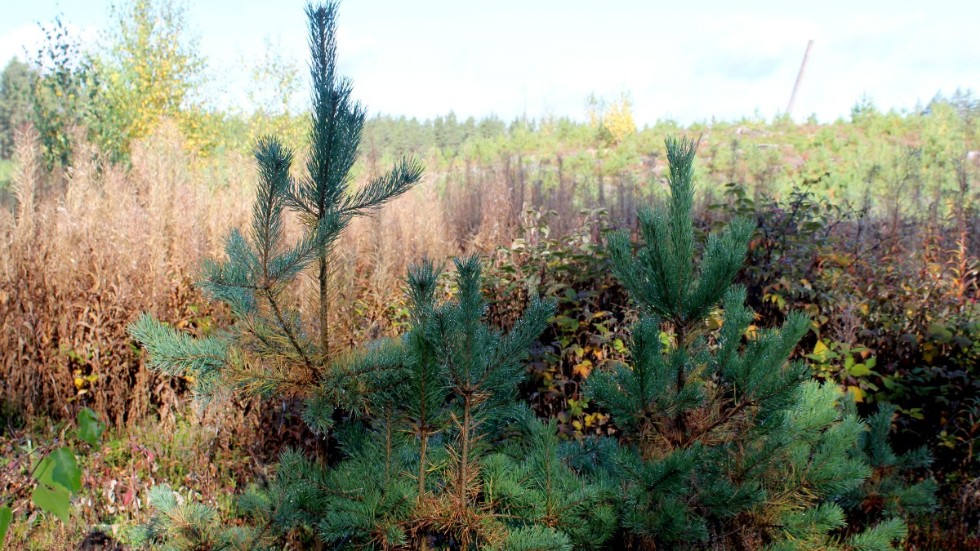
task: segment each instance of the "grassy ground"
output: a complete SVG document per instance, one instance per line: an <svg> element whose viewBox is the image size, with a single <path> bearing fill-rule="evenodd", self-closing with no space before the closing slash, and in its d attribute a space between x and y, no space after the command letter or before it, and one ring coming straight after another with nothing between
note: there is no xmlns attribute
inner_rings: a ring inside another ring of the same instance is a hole
<svg viewBox="0 0 980 551"><path fill-rule="evenodd" d="M83 472L82 489L74 498L70 521L66 524L30 504L30 493L34 489L29 467L36 462L38 443L55 442L64 439L65 423L43 418L34 418L29 424L4 433L0 439L0 490L4 496L13 498L14 520L6 541L8 548L37 550L74 549L87 539L98 541L92 534L100 533L125 542L125 530L148 519L150 510L146 501L148 490L157 484L167 484L187 498L210 504L225 514L232 512L234 493L261 473L253 450L236 447L234 440L241 442L255 441L227 427L248 425L240 418L233 420L221 417L221 413L233 408L215 408L204 413L188 403L173 418L162 421L150 417L131 427L111 429L96 446L77 446L80 466Z"/></svg>

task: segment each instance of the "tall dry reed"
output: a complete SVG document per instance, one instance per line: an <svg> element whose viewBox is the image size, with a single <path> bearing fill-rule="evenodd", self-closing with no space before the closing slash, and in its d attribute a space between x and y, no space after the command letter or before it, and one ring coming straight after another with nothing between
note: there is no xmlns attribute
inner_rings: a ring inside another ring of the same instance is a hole
<svg viewBox="0 0 980 551"><path fill-rule="evenodd" d="M94 148L79 140L71 170L66 173L64 191L56 196L37 197L43 179L36 133L27 132L17 137L16 216L5 215L0 232L0 328L0 372L2 401L26 414L68 415L80 403L94 408L115 423L126 423L156 411L165 415L183 384L148 372L124 329L141 311L151 311L191 332L204 330L214 312L191 288L194 271L203 255L220 252L221 239L231 225L243 223L250 201L251 178L246 178L248 163L227 163L231 167L242 166L226 186L204 186L196 177L207 162L188 153L174 127L165 124L157 134L135 145L130 170L105 162Z"/></svg>

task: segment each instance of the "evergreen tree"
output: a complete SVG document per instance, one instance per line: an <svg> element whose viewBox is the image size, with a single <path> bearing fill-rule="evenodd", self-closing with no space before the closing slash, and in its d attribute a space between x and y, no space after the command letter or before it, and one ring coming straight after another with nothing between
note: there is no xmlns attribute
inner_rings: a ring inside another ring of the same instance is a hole
<svg viewBox="0 0 980 551"><path fill-rule="evenodd" d="M358 411L357 419L347 419L335 433L343 456L328 464L294 451L282 454L276 478L263 491L254 490L243 496L241 507L252 520L252 528L225 528L215 521L214 511L193 503L179 507L169 489L154 490L159 513L135 534L135 542L159 541L181 549L206 542L240 549L267 543L293 530L311 529L320 540L339 548L567 549L601 549L615 531L614 487L610 479L592 481L570 467L567 448L560 447L554 424L538 422L516 396L526 371L521 361L554 312L554 304L535 300L507 334L494 330L481 321L487 306L482 298L480 265L475 257L456 261L456 299L439 306L435 297L439 272L429 261L411 269L407 282L413 325L402 338L376 342L368 349L336 359L346 376L323 378L317 392L307 402L306 420L314 430L333 426L332 411L337 404Z"/></svg>
<svg viewBox="0 0 980 551"><path fill-rule="evenodd" d="M343 226L353 217L364 214L406 191L421 178L422 168L417 162L403 159L390 171L355 193L347 193L351 180L351 170L356 160L365 120L365 111L352 97L352 83L336 73L336 27L337 5L333 3L315 9L309 6L307 13L310 23L310 41L313 90L312 99L311 151L307 165L308 176L301 180L289 197L289 204L298 211L311 229L332 217L337 217ZM318 261L319 309L319 353L327 359L330 355L329 326L327 317L329 309L329 272L328 265L331 248L329 241L320 248Z"/></svg>
<svg viewBox="0 0 980 551"><path fill-rule="evenodd" d="M622 438L559 444L554 425L535 420L517 394L526 372L522 360L555 311L553 302L534 300L507 333L486 325L480 263L475 257L455 261L455 286L448 300L441 300L440 271L429 261L412 268L406 280L412 327L403 337L376 341L363 349L339 352L331 347L329 328L329 277L331 249L350 221L403 192L420 179L421 167L407 159L355 192L349 189L365 112L351 97L351 84L335 73L336 4L308 9L314 90L310 154L304 178L292 179L292 153L277 138L260 139L255 148L260 178L249 229L230 233L225 260L206 262L201 286L210 296L228 304L236 320L231 328L196 340L144 315L130 332L148 350L152 366L168 373L194 375L202 397L235 390L278 399L303 399L303 420L340 453L311 457L296 450L282 453L276 475L264 487L253 487L238 500L245 526L224 527L213 509L182 501L167 488L154 489L155 517L132 535L135 543L161 543L171 549L258 549L279 546L287 534L337 548L543 549L601 549L613 542L643 548L887 549L905 534L905 525L892 512L913 501L926 508L930 495L928 486L867 483L872 468L899 472L917 456L899 459L885 442L890 411L872 420L871 430L850 410L837 387L811 381L805 364L787 360L810 324L804 316L792 315L782 328L749 333L752 313L745 305L745 290L730 285L744 258L753 227L741 219L700 246L692 229L694 143L668 140L671 199L666 213L643 211L640 218L644 243L636 253L628 234L614 234L609 245L614 271L642 309L632 334L632 364L591 375L586 392L612 415ZM314 266L320 291L312 322L288 305L288 287L303 271ZM846 513L870 491L890 497L870 530L845 532ZM305 223L305 234L296 244L285 241L283 216L291 207ZM725 321L715 335L704 322L721 306Z"/></svg>
<svg viewBox="0 0 980 551"><path fill-rule="evenodd" d="M852 453L866 463L871 469L871 474L860 487L844 496L840 503L847 509L849 519L860 525L886 520L900 519L930 512L935 506L936 483L932 478L923 478L922 474L931 465L932 459L926 447L917 448L904 453L897 453L889 443L892 421L898 408L891 404L881 403L876 412L867 418L868 430L863 433ZM849 409L854 410L854 402L848 402Z"/></svg>
<svg viewBox="0 0 980 551"><path fill-rule="evenodd" d="M237 324L219 337L195 341L176 333L146 316L133 325L131 333L150 350L152 363L171 374L190 370L199 378L198 390L208 394L221 374L240 387L265 396L306 396L322 377L336 377L342 368L330 362L328 281L330 254L337 239L353 218L368 213L404 192L420 180L423 168L415 161L403 159L392 170L355 191L350 190L365 110L351 98L352 85L336 73L336 3L308 9L312 62L313 104L310 154L305 177L295 180L291 177L292 152L276 138L262 138L254 149L261 176L248 235L235 230L226 241L227 260L206 262L202 287L213 298L230 304ZM283 296L289 283L310 264L317 263L320 291L315 336L303 326L299 312L287 307ZM287 206L297 211L309 230L300 242L289 246L283 238L283 216Z"/></svg>
<svg viewBox="0 0 980 551"><path fill-rule="evenodd" d="M222 526L215 511L211 508L198 503L181 503L181 497L166 486L156 486L150 490L150 503L154 509L154 514L148 523L137 527L129 535L133 543L138 545L162 542L160 548L166 551L174 551L190 549L213 549L241 551L255 549L257 541L252 530L245 528Z"/></svg>
<svg viewBox="0 0 980 551"><path fill-rule="evenodd" d="M494 492L488 499L498 502L499 510L521 528L508 538L508 542L516 548L524 548L518 542L528 541L543 528L553 531L556 544L566 538L574 549L604 549L618 526L616 511L612 504L616 498L618 489L609 477L590 478L570 467L570 456L577 451L577 445L562 446L559 441L554 420L547 424L537 421L528 424L528 435L523 444L515 453L499 453L490 457L487 463L485 478Z"/></svg>
<svg viewBox="0 0 980 551"><path fill-rule="evenodd" d="M845 413L839 389L811 381L805 364L787 359L809 327L807 317L791 314L782 328L748 332L754 314L745 306L745 290L731 283L743 263L753 228L750 222L737 218L723 232L710 234L702 247L696 242L693 221L693 163L697 145L689 141L667 140L670 194L666 211L642 210L639 217L642 243L635 251L628 233L615 233L608 242L614 272L636 302L642 315L632 334L632 363L590 376L586 390L599 406L607 409L622 432L623 449L605 462L606 468L621 480L626 493L621 513L628 540L634 548L756 548L767 545L782 549L888 548L905 533L902 521L889 520L847 539L839 535L846 519L838 499L858 489L870 472L867 462L854 452L867 427L852 413ZM717 333L709 332L706 320L720 306L725 320Z"/></svg>

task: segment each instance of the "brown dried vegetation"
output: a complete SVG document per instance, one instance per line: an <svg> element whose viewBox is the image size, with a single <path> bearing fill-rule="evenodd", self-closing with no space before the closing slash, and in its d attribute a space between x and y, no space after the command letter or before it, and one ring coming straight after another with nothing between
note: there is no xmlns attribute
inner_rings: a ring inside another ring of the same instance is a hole
<svg viewBox="0 0 980 551"><path fill-rule="evenodd" d="M183 149L174 129L165 129L151 139L135 145L131 170L105 163L91 146L78 146L72 169L59 187L42 198L36 195L44 180L35 134L28 131L18 137L19 170L14 183L18 200L16 215L0 218L0 294L2 399L28 416L43 414L62 416L78 402L94 408L115 424L131 423L154 411L166 417L183 383L148 372L124 329L140 311L149 310L190 331L206 331L214 312L191 288L194 266L202 255L216 253L226 228L244 213L249 200L247 189L234 184L210 189L193 181L193 169L201 163Z"/></svg>

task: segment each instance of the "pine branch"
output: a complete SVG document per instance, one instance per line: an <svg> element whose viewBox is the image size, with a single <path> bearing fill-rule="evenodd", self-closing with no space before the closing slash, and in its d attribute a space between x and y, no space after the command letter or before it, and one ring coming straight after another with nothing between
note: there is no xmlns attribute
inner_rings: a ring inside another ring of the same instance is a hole
<svg viewBox="0 0 980 551"><path fill-rule="evenodd" d="M267 289L265 291L267 301L275 316L280 328L287 337L292 347L302 359L304 364L311 373L314 379L318 378L320 369L315 366L303 348L299 343L283 316L275 297L271 290Z"/></svg>
<svg viewBox="0 0 980 551"><path fill-rule="evenodd" d="M132 337L149 351L151 366L170 375L184 375L188 370L197 375L207 375L221 370L227 363L228 346L224 341L214 338L195 339L159 322L146 313L127 328Z"/></svg>
<svg viewBox="0 0 980 551"><path fill-rule="evenodd" d="M282 240L282 213L290 185L289 172L293 154L274 137L259 139L254 149L254 154L259 166L260 178L253 210L252 238L261 256L261 263L265 276L268 277L268 268L270 260Z"/></svg>
<svg viewBox="0 0 980 551"><path fill-rule="evenodd" d="M421 179L423 172L423 166L416 160L410 160L403 158L390 172L374 180L356 193L345 198L341 211L354 216L360 215L371 209L376 209L388 201L406 192Z"/></svg>

